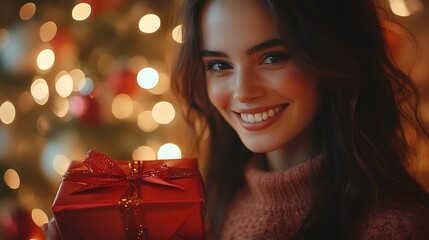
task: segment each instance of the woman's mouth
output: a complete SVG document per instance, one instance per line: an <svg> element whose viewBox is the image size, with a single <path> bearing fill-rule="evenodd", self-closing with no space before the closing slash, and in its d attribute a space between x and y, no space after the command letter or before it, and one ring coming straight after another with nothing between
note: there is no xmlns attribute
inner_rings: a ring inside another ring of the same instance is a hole
<svg viewBox="0 0 429 240"><path fill-rule="evenodd" d="M279 120L283 113L289 105L289 103L285 103L287 104L268 106L269 107L264 107L253 109L242 110L235 112L235 115L239 121L242 127L248 131L260 131L268 128L274 124Z"/></svg>
<svg viewBox="0 0 429 240"><path fill-rule="evenodd" d="M265 121L275 116L284 109L288 105L283 105L275 107L258 113L250 113L252 114L246 113L241 113L240 116L243 121L247 123L257 123Z"/></svg>

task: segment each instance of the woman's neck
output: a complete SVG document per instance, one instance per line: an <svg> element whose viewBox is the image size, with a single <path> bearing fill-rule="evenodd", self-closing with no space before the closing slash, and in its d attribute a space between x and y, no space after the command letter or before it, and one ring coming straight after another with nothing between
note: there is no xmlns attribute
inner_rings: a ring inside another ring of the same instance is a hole
<svg viewBox="0 0 429 240"><path fill-rule="evenodd" d="M271 152L266 153L267 164L270 171L276 171L285 170L293 167L310 159L311 157L320 152L320 147L316 140L314 132L312 128L310 128L292 140L282 147L278 149Z"/></svg>

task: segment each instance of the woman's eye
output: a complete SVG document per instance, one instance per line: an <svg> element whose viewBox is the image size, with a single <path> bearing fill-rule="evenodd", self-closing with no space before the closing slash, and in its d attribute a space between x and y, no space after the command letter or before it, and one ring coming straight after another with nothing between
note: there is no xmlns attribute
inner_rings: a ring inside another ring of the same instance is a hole
<svg viewBox="0 0 429 240"><path fill-rule="evenodd" d="M211 62L206 66L206 70L213 71L220 71L228 69L231 69L231 66L225 63L221 62Z"/></svg>
<svg viewBox="0 0 429 240"><path fill-rule="evenodd" d="M288 57L284 54L280 53L272 53L274 54L270 54L265 57L262 62L264 64L274 64L282 62L286 60L287 60Z"/></svg>

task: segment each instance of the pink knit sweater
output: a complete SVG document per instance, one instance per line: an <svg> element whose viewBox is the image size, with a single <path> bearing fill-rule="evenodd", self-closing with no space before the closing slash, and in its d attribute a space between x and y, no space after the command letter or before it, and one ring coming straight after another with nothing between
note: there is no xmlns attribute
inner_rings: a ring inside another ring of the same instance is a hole
<svg viewBox="0 0 429 240"><path fill-rule="evenodd" d="M264 171L261 162L253 161L247 166L245 174L247 184L238 194L230 206L221 239L288 239L294 235L309 209L311 199L313 195L314 184L311 179L320 166L322 159L320 155L286 171L272 172ZM374 240L384 239L389 240L410 239L429 240L429 211L416 203L405 206L390 207L386 205L378 205L371 208L364 214L364 218L360 224L357 239Z"/></svg>

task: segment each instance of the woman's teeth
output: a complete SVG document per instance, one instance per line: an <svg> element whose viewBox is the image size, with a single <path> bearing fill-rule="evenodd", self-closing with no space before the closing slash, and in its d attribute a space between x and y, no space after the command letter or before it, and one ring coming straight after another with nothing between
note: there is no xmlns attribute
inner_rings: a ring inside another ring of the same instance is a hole
<svg viewBox="0 0 429 240"><path fill-rule="evenodd" d="M247 114L241 113L241 119L246 122L251 123L255 123L264 121L274 116L281 111L283 107L280 106L260 113L252 114Z"/></svg>

